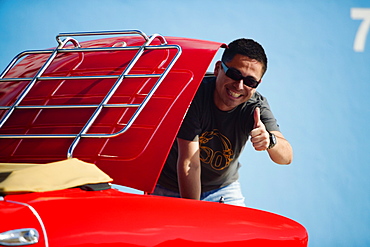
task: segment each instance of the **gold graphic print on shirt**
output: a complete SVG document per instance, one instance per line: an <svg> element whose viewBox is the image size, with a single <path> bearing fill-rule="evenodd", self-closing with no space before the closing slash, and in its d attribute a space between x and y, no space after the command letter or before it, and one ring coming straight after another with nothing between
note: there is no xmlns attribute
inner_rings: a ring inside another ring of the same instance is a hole
<svg viewBox="0 0 370 247"><path fill-rule="evenodd" d="M214 131L209 131L205 132L201 135L199 139L200 151L200 159L203 163L208 164L215 170L222 170L228 167L233 158L232 159L233 152L232 148L231 143L227 137L222 134L217 130L212 130ZM218 150L214 150L208 146L216 148Z"/></svg>

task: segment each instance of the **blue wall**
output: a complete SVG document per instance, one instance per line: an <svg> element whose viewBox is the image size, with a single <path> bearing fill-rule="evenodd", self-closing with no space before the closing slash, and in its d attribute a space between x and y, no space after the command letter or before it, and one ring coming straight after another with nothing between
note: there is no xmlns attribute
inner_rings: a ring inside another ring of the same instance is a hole
<svg viewBox="0 0 370 247"><path fill-rule="evenodd" d="M298 221L306 227L310 236L310 246L370 246L370 152L368 123L370 119L370 33L370 1L286 1L223 1L215 0L197 1L193 0L181 1L108 0L102 1L87 0L41 1L0 0L0 67L4 68L13 56L22 50L48 48L56 45L55 36L61 32L133 29L139 29L148 34L159 33L165 35L190 37L218 41L227 43L239 37L254 38L265 47L269 60L269 69L258 91L267 96L284 135L294 147L295 158L291 166L279 166L272 163L265 152L255 152L248 144L242 157L241 179L248 206L281 214Z"/></svg>

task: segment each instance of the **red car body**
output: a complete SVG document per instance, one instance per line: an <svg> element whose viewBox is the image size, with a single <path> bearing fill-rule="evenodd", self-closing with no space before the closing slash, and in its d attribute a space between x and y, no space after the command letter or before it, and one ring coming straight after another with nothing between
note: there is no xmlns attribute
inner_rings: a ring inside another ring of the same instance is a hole
<svg viewBox="0 0 370 247"><path fill-rule="evenodd" d="M12 241L17 242L17 233L24 243L34 246L183 246L187 245L198 246L307 246L308 236L304 227L295 221L282 216L259 210L216 203L154 196L149 195L153 190L178 129L190 103L215 54L223 44L209 41L153 35L149 37L141 31L128 31L61 34L57 36L58 47L53 49L21 52L1 74L0 87L0 159L1 165L24 163L43 164L74 158L93 164L113 179L114 183L144 191L145 195L130 194L104 186L98 189L84 185L54 190L30 190L26 183L18 192L0 186L0 245L8 245ZM112 37L78 43L74 37L92 35L120 35ZM4 180L13 172L2 172L0 180Z"/></svg>

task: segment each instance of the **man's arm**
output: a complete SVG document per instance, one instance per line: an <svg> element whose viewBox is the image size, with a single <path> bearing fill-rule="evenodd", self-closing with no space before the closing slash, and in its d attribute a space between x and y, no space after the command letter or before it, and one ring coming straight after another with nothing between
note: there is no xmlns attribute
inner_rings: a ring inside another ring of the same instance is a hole
<svg viewBox="0 0 370 247"><path fill-rule="evenodd" d="M199 147L199 141L188 141L183 139L177 138L178 148L178 152L177 171L180 194L182 198L194 199L199 200L201 192L201 177L200 179L201 169Z"/></svg>
<svg viewBox="0 0 370 247"><path fill-rule="evenodd" d="M267 150L271 159L276 163L281 164L289 164L292 162L293 158L293 152L292 148L290 144L284 137L281 132L277 131L271 131L276 137L276 141L277 141L276 145L272 148Z"/></svg>
<svg viewBox="0 0 370 247"><path fill-rule="evenodd" d="M271 131L276 137L277 141L276 145L272 149L267 149L270 143L269 134L260 118L260 109L256 107L254 114L254 121L255 119L254 129L250 132L251 137L251 141L256 151L262 151L267 150L271 159L276 163L281 164L291 164L293 157L293 152L292 148L290 144L284 137L281 132L277 131Z"/></svg>

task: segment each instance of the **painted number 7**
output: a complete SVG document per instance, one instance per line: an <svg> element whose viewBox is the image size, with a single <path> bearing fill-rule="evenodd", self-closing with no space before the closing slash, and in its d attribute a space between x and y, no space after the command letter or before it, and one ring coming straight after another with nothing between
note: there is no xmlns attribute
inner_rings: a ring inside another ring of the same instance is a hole
<svg viewBox="0 0 370 247"><path fill-rule="evenodd" d="M355 20L363 20L360 25L357 31L357 33L355 37L353 49L357 52L363 52L365 48L366 39L370 26L370 8L351 8L351 18Z"/></svg>

